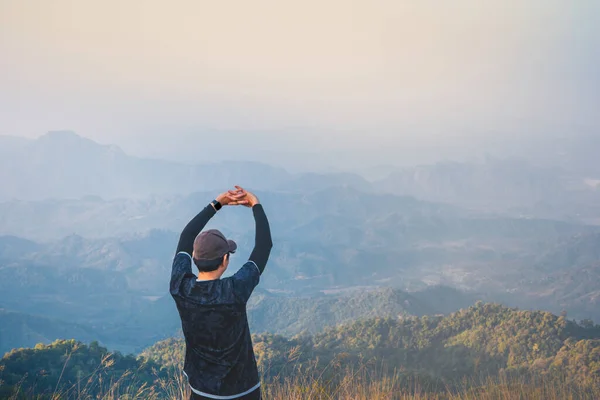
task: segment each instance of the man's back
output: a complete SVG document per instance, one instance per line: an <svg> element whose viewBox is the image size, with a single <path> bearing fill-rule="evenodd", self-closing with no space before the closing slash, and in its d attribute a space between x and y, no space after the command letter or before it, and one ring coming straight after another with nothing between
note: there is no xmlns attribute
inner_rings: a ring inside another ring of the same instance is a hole
<svg viewBox="0 0 600 400"><path fill-rule="evenodd" d="M182 327L186 342L186 352L184 370L195 393L203 395L209 394L222 396L241 395L256 389L260 386L259 380L246 313L246 304L249 295L258 282L260 275L257 267L249 261L234 276L222 279L203 281L197 280L195 275L184 273L180 283L171 293L175 300L182 323ZM191 257L185 253L178 253L173 264L187 264L191 264Z"/></svg>

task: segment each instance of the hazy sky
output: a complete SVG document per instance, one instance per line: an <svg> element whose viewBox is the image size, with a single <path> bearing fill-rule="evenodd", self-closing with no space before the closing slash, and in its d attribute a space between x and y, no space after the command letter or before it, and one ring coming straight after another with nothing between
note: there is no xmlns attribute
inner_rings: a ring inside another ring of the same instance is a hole
<svg viewBox="0 0 600 400"><path fill-rule="evenodd" d="M201 156L256 154L284 151L381 149L388 154L396 147L444 145L460 138L551 127L558 130L581 126L593 129L600 127L600 1L528 0L465 1L335 0L154 1L0 0L0 133L36 137L49 130L67 128L104 143L116 143L136 154L174 155L177 150L187 158L196 152Z"/></svg>

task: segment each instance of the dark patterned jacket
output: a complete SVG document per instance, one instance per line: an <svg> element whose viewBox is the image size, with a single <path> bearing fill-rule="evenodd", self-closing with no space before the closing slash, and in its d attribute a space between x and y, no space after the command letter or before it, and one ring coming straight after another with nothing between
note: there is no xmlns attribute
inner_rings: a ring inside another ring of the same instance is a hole
<svg viewBox="0 0 600 400"><path fill-rule="evenodd" d="M186 346L184 369L192 391L203 396L218 399L233 399L251 392L260 386L260 382L246 314L246 304L266 265L272 245L269 225L261 204L252 207L256 225L256 243L250 258L233 276L222 279L201 281L192 271L192 248L194 239L216 212L210 204L196 216L186 227L181 235L176 255L173 262L170 286L170 292L174 299L181 319Z"/></svg>

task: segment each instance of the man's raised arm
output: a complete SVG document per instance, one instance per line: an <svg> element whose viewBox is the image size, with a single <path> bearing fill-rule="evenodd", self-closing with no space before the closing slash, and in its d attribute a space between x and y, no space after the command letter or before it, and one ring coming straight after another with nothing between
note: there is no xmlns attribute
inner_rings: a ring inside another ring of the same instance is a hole
<svg viewBox="0 0 600 400"><path fill-rule="evenodd" d="M271 235L269 224L264 210L257 197L253 194L245 191L248 204L246 205L252 207L256 227L255 236L255 245L249 260L256 264L261 274L265 268L273 245ZM238 187L238 190L244 190Z"/></svg>
<svg viewBox="0 0 600 400"><path fill-rule="evenodd" d="M191 256L193 251L193 244L196 237L202 230L208 222L216 213L216 209L214 203L210 203L186 225L181 234L177 248L176 253L185 252Z"/></svg>

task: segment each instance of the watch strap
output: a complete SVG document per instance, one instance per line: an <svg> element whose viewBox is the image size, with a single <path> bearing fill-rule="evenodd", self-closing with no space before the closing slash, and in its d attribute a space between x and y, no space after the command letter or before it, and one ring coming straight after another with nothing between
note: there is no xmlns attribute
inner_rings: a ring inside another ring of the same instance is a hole
<svg viewBox="0 0 600 400"><path fill-rule="evenodd" d="M216 211L218 211L222 208L222 204L218 201L217 200L213 200L211 203L213 207Z"/></svg>

